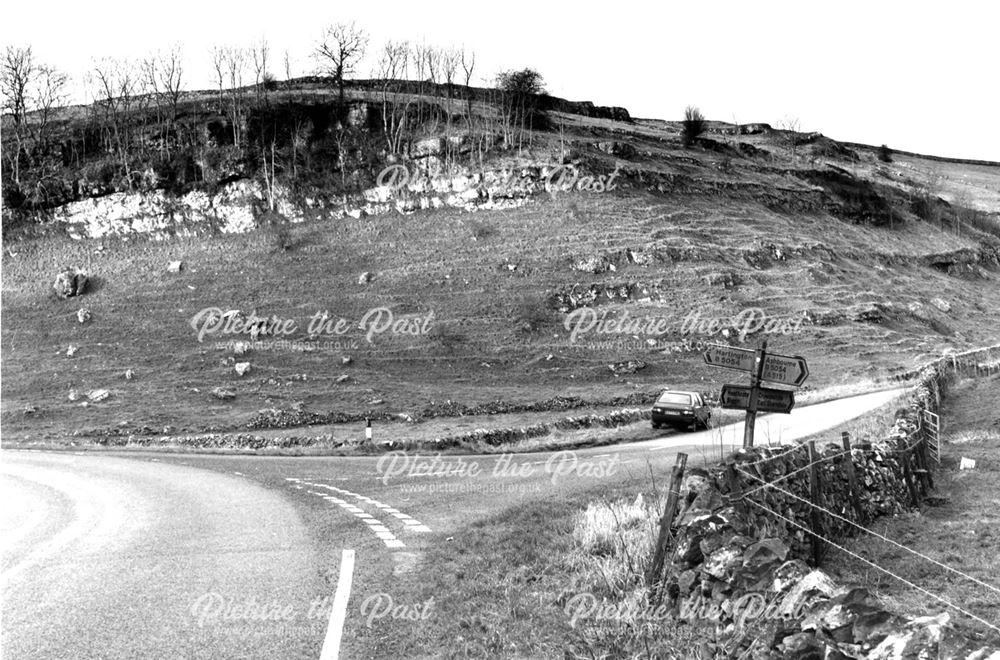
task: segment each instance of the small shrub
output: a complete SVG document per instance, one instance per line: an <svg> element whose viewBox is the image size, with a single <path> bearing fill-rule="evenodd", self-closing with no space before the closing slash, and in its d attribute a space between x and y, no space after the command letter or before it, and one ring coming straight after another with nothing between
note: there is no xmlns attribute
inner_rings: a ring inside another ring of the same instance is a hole
<svg viewBox="0 0 1000 660"><path fill-rule="evenodd" d="M288 219L284 216L276 211L266 210L258 219L258 223L265 231L272 249L276 252L282 252L290 250L294 245L291 230Z"/></svg>
<svg viewBox="0 0 1000 660"><path fill-rule="evenodd" d="M465 221L465 223L471 233L473 240L479 241L487 239L494 235L495 231L492 227L480 221L470 219Z"/></svg>
<svg viewBox="0 0 1000 660"><path fill-rule="evenodd" d="M698 108L689 105L685 110L685 116L682 122L682 129L681 136L684 147L689 147L701 135L706 131L706 122L703 115Z"/></svg>
<svg viewBox="0 0 1000 660"><path fill-rule="evenodd" d="M877 156L879 160L885 163L891 163L893 160L892 155L892 151L887 145L883 144L878 148Z"/></svg>
<svg viewBox="0 0 1000 660"><path fill-rule="evenodd" d="M551 319L550 311L544 299L537 297L525 297L518 305L514 313L514 318L518 332L525 334L531 334L541 329Z"/></svg>

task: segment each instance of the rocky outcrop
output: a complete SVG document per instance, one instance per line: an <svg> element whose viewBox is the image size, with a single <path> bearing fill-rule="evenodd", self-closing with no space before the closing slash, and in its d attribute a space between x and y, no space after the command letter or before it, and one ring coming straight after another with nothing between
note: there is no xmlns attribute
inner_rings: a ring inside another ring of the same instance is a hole
<svg viewBox="0 0 1000 660"><path fill-rule="evenodd" d="M53 286L56 295L61 298L65 299L82 295L85 293L89 282L89 278L85 271L75 268L69 268L57 274Z"/></svg>
<svg viewBox="0 0 1000 660"><path fill-rule="evenodd" d="M257 181L243 180L226 185L218 193L211 195L203 191L194 191L177 198L161 190L145 193L117 193L70 203L55 209L52 214L52 220L68 225L71 234L79 238L96 238L115 235L144 234L159 238L200 233L199 229L210 229L228 233L239 233L248 231L256 226L256 209L264 207L266 197L263 188ZM288 190L278 189L276 193L276 209L294 222L302 219L302 211L290 201Z"/></svg>

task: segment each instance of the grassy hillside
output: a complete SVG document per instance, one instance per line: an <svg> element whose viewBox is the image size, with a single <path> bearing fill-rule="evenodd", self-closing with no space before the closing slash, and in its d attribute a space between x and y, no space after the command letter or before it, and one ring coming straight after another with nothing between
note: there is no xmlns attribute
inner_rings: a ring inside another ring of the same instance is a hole
<svg viewBox="0 0 1000 660"><path fill-rule="evenodd" d="M323 210L291 228L292 249L276 251L270 231L153 241L136 236L75 241L57 229L3 244L3 431L6 439L64 436L66 432L156 433L240 428L265 422L260 409L284 410L283 423L302 423L344 415L448 412L497 400L524 405L559 397L579 397L595 404L672 385L711 391L743 377L703 365L698 342L715 341L753 347L767 335L772 351L807 356L812 372L806 387L836 386L890 376L944 350L997 342L1000 167L934 162L907 155L890 164L877 161L874 150L848 149L826 138L770 132L730 136L721 124L690 149L680 147L678 124L645 119L629 123L552 111L554 130L534 133L529 151L496 155L491 166L527 166L573 159L582 171L607 177L618 168L614 191L537 193L518 208L469 212L453 209L338 219ZM250 339L244 336L198 338L190 322L200 310L213 307L295 319L294 343L260 347L240 356L218 341ZM663 334L585 332L573 342L564 321L575 306L657 322ZM683 332L688 315L723 323L750 307L784 323L788 334ZM84 268L93 277L93 290L78 299L58 300L50 290L55 273L65 266ZM346 334L310 339L306 330L311 316L324 310L353 326ZM356 324L377 307L411 321L367 338ZM230 388L236 397L222 401L209 393L216 387ZM88 391L110 389L107 399L89 403ZM250 371L239 377L233 363L249 361ZM92 312L87 323L77 322L80 307ZM184 262L180 273L166 271L175 259Z"/></svg>

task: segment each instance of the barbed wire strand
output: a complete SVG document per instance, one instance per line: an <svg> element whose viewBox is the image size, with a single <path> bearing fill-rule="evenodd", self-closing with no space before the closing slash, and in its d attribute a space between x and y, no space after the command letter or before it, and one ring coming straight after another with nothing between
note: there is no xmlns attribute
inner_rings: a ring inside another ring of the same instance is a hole
<svg viewBox="0 0 1000 660"><path fill-rule="evenodd" d="M742 497L746 497L792 476L808 469L815 465L849 454L850 452L846 451L842 451L837 453L818 459L806 465L796 469L753 489L747 492L743 493ZM737 469L755 479L763 481L760 477L752 475L741 469L745 464L740 464Z"/></svg>
<svg viewBox="0 0 1000 660"><path fill-rule="evenodd" d="M767 457L751 462L741 463L740 466L745 466L756 465L774 460L803 449L807 445L798 444L784 452Z"/></svg>
<svg viewBox="0 0 1000 660"><path fill-rule="evenodd" d="M759 503L752 500L747 501L769 513L778 517L808 533L817 537L834 547L856 558L919 591L928 595L944 604L1000 633L1000 628L980 617L910 581L850 550L826 538L816 534L799 523L784 516Z"/></svg>
<svg viewBox="0 0 1000 660"><path fill-rule="evenodd" d="M878 533L825 508L780 487L774 486L775 489L848 524L872 535L886 542L934 564L944 569L978 584L1000 595L1000 588L985 582L973 576L967 574L919 552L883 535ZM764 481L754 475L744 472L749 477L762 481Z"/></svg>

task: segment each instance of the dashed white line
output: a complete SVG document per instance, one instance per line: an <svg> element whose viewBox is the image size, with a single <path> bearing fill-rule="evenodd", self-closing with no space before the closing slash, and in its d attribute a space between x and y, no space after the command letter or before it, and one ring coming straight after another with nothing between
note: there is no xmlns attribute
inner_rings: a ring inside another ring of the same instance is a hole
<svg viewBox="0 0 1000 660"><path fill-rule="evenodd" d="M401 548L406 546L381 521L350 502L324 492L319 492L313 488L325 489L339 494L348 496L360 502L371 505L401 521L404 525L403 529L411 532L428 533L432 531L429 527L408 515L386 504L364 495L352 492L332 485L307 481L290 477L285 479L298 489L308 486L307 493L320 497L352 514L367 525L370 530L389 548Z"/></svg>

